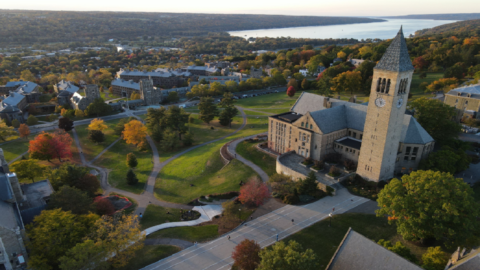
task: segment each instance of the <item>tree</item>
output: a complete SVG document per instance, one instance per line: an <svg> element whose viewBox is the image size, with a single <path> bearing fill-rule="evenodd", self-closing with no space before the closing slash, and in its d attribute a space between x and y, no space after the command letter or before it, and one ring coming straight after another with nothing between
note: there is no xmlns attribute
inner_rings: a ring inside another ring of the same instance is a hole
<svg viewBox="0 0 480 270"><path fill-rule="evenodd" d="M219 120L221 125L225 126L229 125L231 128L231 123L233 119L238 113L238 109L234 106L235 100L234 98L233 100L233 94L229 93L230 92L225 92L223 97L220 103L219 102L220 107L224 108L224 109L220 114Z"/></svg>
<svg viewBox="0 0 480 270"><path fill-rule="evenodd" d="M38 160L32 159L27 159L25 160L20 160L15 162L10 165L10 169L11 171L16 173L17 177L21 180L26 179L28 179L35 183L34 179L43 175L47 167L38 163Z"/></svg>
<svg viewBox="0 0 480 270"><path fill-rule="evenodd" d="M189 146L193 145L194 139L194 137L193 133L189 132L187 132L184 136L183 141L183 145L185 146Z"/></svg>
<svg viewBox="0 0 480 270"><path fill-rule="evenodd" d="M20 127L18 128L19 134L21 138L28 138L28 137L30 134L30 130L28 126L29 125L24 124L20 124Z"/></svg>
<svg viewBox="0 0 480 270"><path fill-rule="evenodd" d="M19 128L20 124L20 123L17 119L13 119L11 123L14 128Z"/></svg>
<svg viewBox="0 0 480 270"><path fill-rule="evenodd" d="M161 129L159 124L155 124L157 125L154 125L151 131L151 137L154 141L158 143L159 142L163 139L163 133L162 129Z"/></svg>
<svg viewBox="0 0 480 270"><path fill-rule="evenodd" d="M97 214L102 215L100 216L106 215L110 215L114 214L115 210L114 206L111 201L107 198L102 198L98 200L96 200L95 204L97 212Z"/></svg>
<svg viewBox="0 0 480 270"><path fill-rule="evenodd" d="M26 69L22 71L20 77L21 80L26 81L34 82L36 81L34 76L31 72L30 70Z"/></svg>
<svg viewBox="0 0 480 270"><path fill-rule="evenodd" d="M241 187L240 192L239 199L242 204L259 206L263 204L264 200L270 197L270 194L267 185L263 183L259 180L254 178L248 181L245 185Z"/></svg>
<svg viewBox="0 0 480 270"><path fill-rule="evenodd" d="M87 129L90 130L98 130L102 132L104 132L102 131L108 128L108 127L105 123L103 119L96 118L92 120L91 121Z"/></svg>
<svg viewBox="0 0 480 270"><path fill-rule="evenodd" d="M304 78L301 84L302 89L304 90L308 90L310 88L310 84L308 80L305 78Z"/></svg>
<svg viewBox="0 0 480 270"><path fill-rule="evenodd" d="M61 161L62 158L71 157L71 148L72 140L71 136L63 131L57 131L54 133L49 133L43 132L36 136L35 139L30 141L29 148L29 152L32 158L43 160L57 159L57 158Z"/></svg>
<svg viewBox="0 0 480 270"><path fill-rule="evenodd" d="M75 112L75 116L78 118L83 118L85 115L83 111L79 109L76 109Z"/></svg>
<svg viewBox="0 0 480 270"><path fill-rule="evenodd" d="M414 263L417 263L417 260L415 256L411 253L410 249L405 246L399 241L396 242L393 246L390 241L385 241L384 239L380 239L378 243L380 245L408 260Z"/></svg>
<svg viewBox="0 0 480 270"><path fill-rule="evenodd" d="M163 133L163 139L160 144L163 150L172 150L179 146L179 142L180 142L177 135L175 133L169 129Z"/></svg>
<svg viewBox="0 0 480 270"><path fill-rule="evenodd" d="M169 102L175 103L179 101L180 99L180 98L177 92L175 91L170 91L167 98Z"/></svg>
<svg viewBox="0 0 480 270"><path fill-rule="evenodd" d="M80 215L75 215L70 212L65 212L58 208L53 210L45 210L35 217L32 224L27 225L27 234L30 240L27 244L31 254L28 264L28 268L35 269L58 269L59 258L66 254L67 251L75 246L85 236L89 233L95 222L99 218L96 214Z"/></svg>
<svg viewBox="0 0 480 270"><path fill-rule="evenodd" d="M120 119L116 126L115 126L114 130L115 134L121 136L125 128L125 124L126 124L133 119L136 119L131 117L131 118L128 119L124 118Z"/></svg>
<svg viewBox="0 0 480 270"><path fill-rule="evenodd" d="M58 128L62 129L67 132L73 129L74 123L73 121L66 117L64 117L59 120Z"/></svg>
<svg viewBox="0 0 480 270"><path fill-rule="evenodd" d="M411 241L425 240L434 238L438 240L443 239L448 247L464 243L468 238L472 241L477 239L477 223L476 218L479 213L478 206L473 197L473 190L461 178L454 178L451 174L431 171L415 171L408 175L404 175L401 181L395 178L389 182L379 194L377 202L381 209L376 211L377 216L388 216L389 224L397 224L397 231L405 239Z"/></svg>
<svg viewBox="0 0 480 270"><path fill-rule="evenodd" d="M296 92L294 87L292 86L288 87L288 88L286 92L289 97L293 97L294 96Z"/></svg>
<svg viewBox="0 0 480 270"><path fill-rule="evenodd" d="M199 119L208 124L216 117L214 116L218 116L218 111L217 107L214 103L214 102L213 98L209 97L202 97L198 106L200 113Z"/></svg>
<svg viewBox="0 0 480 270"><path fill-rule="evenodd" d="M287 245L282 241L276 243L270 248L261 250L259 255L261 259L260 265L256 270L267 270L274 269L283 270L292 269L311 270L315 270L319 269L317 259L312 249L308 249L304 251L301 245L295 241L291 240Z"/></svg>
<svg viewBox="0 0 480 270"><path fill-rule="evenodd" d="M76 166L68 163L65 163L56 169L51 170L46 173L47 178L49 179L54 189L55 190L59 190L62 186L67 185L81 190L87 192L88 195L93 196L100 187L100 184L97 178L93 175L89 173L89 168L87 167Z"/></svg>
<svg viewBox="0 0 480 270"><path fill-rule="evenodd" d="M360 89L362 84L362 79L360 71L347 71L338 75L334 78L332 80L333 85L331 89L331 90L339 93L339 92L343 91L345 92L350 91L351 94L353 94L353 91Z"/></svg>
<svg viewBox="0 0 480 270"><path fill-rule="evenodd" d="M258 265L259 265L260 261L259 253L261 249L260 245L253 240L245 239L237 245L232 253L232 257L234 260L234 264L239 267L243 270L255 270Z"/></svg>
<svg viewBox="0 0 480 270"><path fill-rule="evenodd" d="M1 122L0 120L0 140L2 141L6 141L7 138L11 136L17 135L18 133L13 129L15 128L11 127L7 126L7 125L3 119Z"/></svg>
<svg viewBox="0 0 480 270"><path fill-rule="evenodd" d="M422 255L422 267L427 270L441 270L445 269L445 265L447 265L447 259L444 252L442 251L440 246L436 246L438 247L429 247L426 252Z"/></svg>
<svg viewBox="0 0 480 270"><path fill-rule="evenodd" d="M418 56L420 57L416 57L412 62L413 65L416 69L421 70L428 67L429 63L429 62L424 59L423 56Z"/></svg>
<svg viewBox="0 0 480 270"><path fill-rule="evenodd" d="M470 157L466 154L464 149L454 149L448 146L444 146L441 150L433 153L429 154L428 158L424 159L420 162L419 167L422 170L430 170L443 172L447 172L453 174L460 172L468 168L470 163Z"/></svg>
<svg viewBox="0 0 480 270"><path fill-rule="evenodd" d="M104 141L105 139L104 133L99 130L89 130L88 133L88 139L93 142L96 143L100 143Z"/></svg>
<svg viewBox="0 0 480 270"><path fill-rule="evenodd" d="M52 122L58 119L58 116L54 114L50 114L48 118L49 121ZM28 119L27 122L28 124Z"/></svg>
<svg viewBox="0 0 480 270"><path fill-rule="evenodd" d="M60 269L65 270L73 270L96 269L108 269L109 263L101 255L105 252L104 247L101 242L97 243L92 240L88 239L81 243L77 243L74 247L67 251L67 253L59 259Z"/></svg>
<svg viewBox="0 0 480 270"><path fill-rule="evenodd" d="M85 192L73 187L67 186L62 186L59 190L55 192L51 195L50 200L48 204L48 209L55 209L59 208L63 211L71 211L71 213L78 215L82 215L87 214L90 212L94 213L95 211L92 198Z"/></svg>
<svg viewBox="0 0 480 270"><path fill-rule="evenodd" d="M409 103L409 108L415 111L415 117L423 128L441 145L450 143L455 138L456 138L461 130L461 125L457 123L453 120L456 115L455 108L445 104L435 99L419 98Z"/></svg>
<svg viewBox="0 0 480 270"><path fill-rule="evenodd" d="M87 114L89 116L94 116L98 117L104 115L105 115L111 112L112 108L110 105L106 104L102 98L96 98L92 103L88 105L87 109L85 110L85 114Z"/></svg>
<svg viewBox="0 0 480 270"><path fill-rule="evenodd" d="M166 119L161 121L165 121L166 127L171 129L173 131L177 132L178 134L179 139L182 140L181 135L187 132L188 128L186 124L188 121L188 117L191 115L187 113L182 109L177 106L170 106L166 111L165 115Z"/></svg>
<svg viewBox="0 0 480 270"><path fill-rule="evenodd" d="M33 115L29 115L28 119L27 117L27 123L26 121L27 125L31 126L34 125L36 125L38 123L38 119L34 116Z"/></svg>
<svg viewBox="0 0 480 270"><path fill-rule="evenodd" d="M298 84L296 79L292 78L293 79L290 79L287 85L287 88L293 87L295 90L295 91L299 90Z"/></svg>
<svg viewBox="0 0 480 270"><path fill-rule="evenodd" d="M308 177L302 180L301 179L299 190L300 194L304 194L313 195L319 190L316 176L314 172L312 170L308 175Z"/></svg>
<svg viewBox="0 0 480 270"><path fill-rule="evenodd" d="M130 185L136 185L138 183L138 179L132 169L129 169L126 176L127 184Z"/></svg>
<svg viewBox="0 0 480 270"><path fill-rule="evenodd" d="M137 146L142 142L144 141L147 135L147 128L143 123L138 120L132 120L126 124L125 125L124 131L122 133L123 137L127 144L133 144Z"/></svg>
<svg viewBox="0 0 480 270"><path fill-rule="evenodd" d="M127 156L127 166L131 168L135 168L138 164L138 163L137 159L134 153L128 153Z"/></svg>

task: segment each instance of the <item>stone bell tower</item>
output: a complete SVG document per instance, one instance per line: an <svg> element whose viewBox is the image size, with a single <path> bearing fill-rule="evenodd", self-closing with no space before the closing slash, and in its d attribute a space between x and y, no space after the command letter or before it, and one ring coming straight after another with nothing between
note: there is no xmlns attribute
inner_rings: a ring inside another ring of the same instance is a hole
<svg viewBox="0 0 480 270"><path fill-rule="evenodd" d="M364 130L357 171L357 174L371 181L377 181L392 179L399 146L401 132L403 127L403 121L414 68L409 57L408 51L405 39L401 28L381 59L375 67Z"/></svg>

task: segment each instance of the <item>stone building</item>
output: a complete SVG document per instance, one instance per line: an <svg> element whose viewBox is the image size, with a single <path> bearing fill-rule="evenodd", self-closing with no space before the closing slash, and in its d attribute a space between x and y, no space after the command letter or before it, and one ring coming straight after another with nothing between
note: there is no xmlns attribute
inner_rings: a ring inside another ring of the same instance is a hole
<svg viewBox="0 0 480 270"><path fill-rule="evenodd" d="M74 109L84 110L96 99L101 98L101 97L98 86L96 85L88 85L84 88L85 94L85 96L80 95L77 91L70 99L71 104Z"/></svg>
<svg viewBox="0 0 480 270"><path fill-rule="evenodd" d="M457 112L456 119L458 121L465 117L473 118L477 118L477 116L480 111L480 84L466 86L454 89L445 94L444 103L451 106L455 108Z"/></svg>
<svg viewBox="0 0 480 270"><path fill-rule="evenodd" d="M253 65L250 70L250 77L253 78L259 79L263 76L263 72L262 68L256 69Z"/></svg>
<svg viewBox="0 0 480 270"><path fill-rule="evenodd" d="M24 115L29 103L34 103L39 102L39 98L41 94L39 91L40 87L36 84L32 82L25 81L19 80L21 81L9 82L4 86L0 88L0 92L5 95L1 98L0 105L0 118L9 121L16 119L21 123L25 122Z"/></svg>
<svg viewBox="0 0 480 270"><path fill-rule="evenodd" d="M139 83L141 79L151 79L154 86L158 86L164 88L169 88L182 86L192 75L188 70L176 70L156 69L158 70L148 72L147 70L141 71L136 70L130 71L121 69L117 74L116 78L122 79L126 81L132 80L134 82Z"/></svg>
<svg viewBox="0 0 480 270"><path fill-rule="evenodd" d="M162 100L162 98L161 91L158 90L153 87L153 83L152 80L146 79L142 79L139 84L140 86L140 96L144 103L149 106L152 105L159 105Z"/></svg>
<svg viewBox="0 0 480 270"><path fill-rule="evenodd" d="M194 66L187 66L189 67L182 68L182 71L188 72L196 76L209 76L214 73L216 72L220 72L220 69L214 66L211 67L207 66L196 66L192 65Z"/></svg>
<svg viewBox="0 0 480 270"><path fill-rule="evenodd" d="M324 160L328 154L336 153L341 155L343 159L349 159L358 163L357 173L366 178L373 181L387 180L393 177L394 173L407 173L417 168L421 159L426 158L433 149L434 145L434 140L411 115L404 114L413 68L407 53L402 31L400 31L374 70L374 80L368 105L353 103L325 97L304 92L292 107L290 112L269 117L268 148L280 154L295 151L298 156L310 157L316 160Z"/></svg>
<svg viewBox="0 0 480 270"><path fill-rule="evenodd" d="M64 91L66 91L70 93L72 95L77 92L80 88L73 84L72 82L64 80L61 80L61 81L53 86L56 93L60 93Z"/></svg>
<svg viewBox="0 0 480 270"><path fill-rule="evenodd" d="M20 184L18 179L15 173L10 173L8 166L3 154L3 150L0 149L0 214L0 269L25 269L28 256L25 246L26 235L25 234L25 224L32 222L34 217L44 210L51 194L53 193L53 189L48 180L44 180L29 184Z"/></svg>
<svg viewBox="0 0 480 270"><path fill-rule="evenodd" d="M114 94L123 97L131 97L132 93L136 93L141 94L141 83L136 83L132 81L125 81L121 79L115 79L112 83L112 90ZM158 98L159 102L160 102L167 98L170 92L177 92L180 97L186 97L186 94L190 91L190 87L179 87L168 89L159 89L153 86L154 95L159 95ZM199 82L194 82L197 83ZM156 104L151 104L154 105Z"/></svg>

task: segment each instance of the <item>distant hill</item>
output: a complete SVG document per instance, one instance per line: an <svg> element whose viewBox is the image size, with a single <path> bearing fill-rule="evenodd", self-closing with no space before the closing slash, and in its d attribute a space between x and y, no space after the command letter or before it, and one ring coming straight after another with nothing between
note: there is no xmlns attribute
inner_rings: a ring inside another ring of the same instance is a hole
<svg viewBox="0 0 480 270"><path fill-rule="evenodd" d="M133 12L87 12L53 11L0 10L0 44L19 44L57 42L104 40L111 38L120 38L127 39L142 36L189 36L204 35L210 32L292 27L364 23L385 21L381 19L344 17L294 16L268 15L229 14L159 13Z"/></svg>
<svg viewBox="0 0 480 270"><path fill-rule="evenodd" d="M476 19L478 20L473 20L461 21L453 23L441 25L433 28L420 30L415 32L415 36L427 35L442 34L450 34L454 35L463 34L475 34L480 35L480 19Z"/></svg>
<svg viewBox="0 0 480 270"><path fill-rule="evenodd" d="M443 20L469 20L480 19L480 13L459 13L455 14L418 14L414 15L394 16L385 17L383 18L400 19L422 19Z"/></svg>

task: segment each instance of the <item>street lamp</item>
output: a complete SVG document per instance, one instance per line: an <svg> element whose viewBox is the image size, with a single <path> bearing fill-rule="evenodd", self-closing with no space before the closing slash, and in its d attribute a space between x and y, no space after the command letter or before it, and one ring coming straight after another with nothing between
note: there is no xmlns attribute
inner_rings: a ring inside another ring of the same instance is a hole
<svg viewBox="0 0 480 270"><path fill-rule="evenodd" d="M240 213L241 215L241 209L239 209L239 220L241 220Z"/></svg>
<svg viewBox="0 0 480 270"><path fill-rule="evenodd" d="M329 227L331 227L332 215L332 213L329 213L330 221Z"/></svg>

